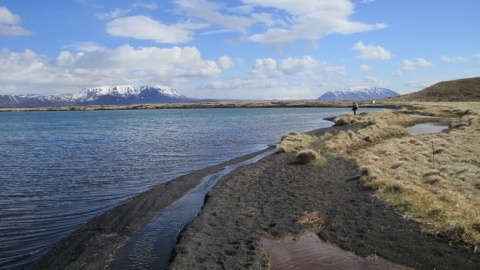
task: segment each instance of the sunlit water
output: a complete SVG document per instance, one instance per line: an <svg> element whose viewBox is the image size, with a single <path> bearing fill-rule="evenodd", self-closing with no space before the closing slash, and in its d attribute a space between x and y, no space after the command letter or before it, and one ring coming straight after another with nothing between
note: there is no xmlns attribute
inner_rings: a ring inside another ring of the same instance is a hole
<svg viewBox="0 0 480 270"><path fill-rule="evenodd" d="M0 112L0 269L23 269L37 260L56 242L65 237L81 224L134 195L184 174L246 154L261 150L279 141L281 135L290 131L302 132L332 125L322 118L345 113L348 109L336 108L266 108L258 109L194 109L99 111L19 112Z"/></svg>

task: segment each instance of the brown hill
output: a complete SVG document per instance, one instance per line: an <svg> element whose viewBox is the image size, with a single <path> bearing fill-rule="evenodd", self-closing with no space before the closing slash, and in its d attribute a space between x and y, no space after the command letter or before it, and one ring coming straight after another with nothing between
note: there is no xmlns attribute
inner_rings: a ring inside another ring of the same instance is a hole
<svg viewBox="0 0 480 270"><path fill-rule="evenodd" d="M480 101L480 77L474 77L448 81L443 81L428 87L418 92L413 93L400 96L399 97L389 98L389 100L396 101L414 101L437 102L457 102L476 101Z"/></svg>

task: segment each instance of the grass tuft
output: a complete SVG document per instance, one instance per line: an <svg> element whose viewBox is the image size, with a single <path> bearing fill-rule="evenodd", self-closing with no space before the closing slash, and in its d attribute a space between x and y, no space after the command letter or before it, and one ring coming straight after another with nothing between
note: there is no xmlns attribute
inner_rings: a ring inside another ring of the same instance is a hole
<svg viewBox="0 0 480 270"><path fill-rule="evenodd" d="M353 123L363 123L366 127L356 131L343 131L327 139L324 144L324 150L356 161L360 168L360 181L366 187L376 190L377 196L409 218L421 223L425 233L445 236L454 241L461 240L475 250L480 248L480 182L478 177L480 173L480 136L477 135L480 130L480 102L462 103L421 103L422 110L410 111L405 108L397 112L386 110L372 114L355 116L350 114L335 118L336 125L347 125ZM433 120L429 118L410 117L412 113L434 116L460 117L451 123L447 132L411 137L405 128L414 124ZM436 143L432 150L432 142Z"/></svg>
<svg viewBox="0 0 480 270"><path fill-rule="evenodd" d="M282 152L292 153L296 153L304 149L308 148L310 144L316 140L316 138L312 136L309 135L296 132L291 132L286 134L285 134L281 137L281 141L279 147L279 151Z"/></svg>
<svg viewBox="0 0 480 270"><path fill-rule="evenodd" d="M335 125L346 125L354 123L361 123L367 127L354 131L350 130L319 138L294 132L283 135L280 148L289 153L296 153L321 146L323 151L342 156L346 159L354 161L360 168L360 181L366 187L376 190L376 196L395 208L405 216L422 224L425 233L444 236L454 241L462 241L475 250L480 249L480 182L478 177L480 173L480 136L477 135L480 130L480 102L460 103L431 103L411 104L407 107L415 106L423 108L413 112L405 108L396 112L385 110L377 113L356 115L348 114L335 118ZM405 127L432 120L432 118L411 117L410 114L421 114L435 116L460 117L451 123L447 132L411 137ZM318 162L322 157L315 159L314 149L309 153L303 162ZM432 150L432 142L436 143Z"/></svg>
<svg viewBox="0 0 480 270"><path fill-rule="evenodd" d="M298 219L297 223L310 225L311 226L317 230L320 231L323 227L325 222L325 218L317 212L306 212Z"/></svg>
<svg viewBox="0 0 480 270"><path fill-rule="evenodd" d="M313 150L310 149L299 151L296 157L297 162L301 164L306 164L311 163L315 161L319 158L319 154Z"/></svg>

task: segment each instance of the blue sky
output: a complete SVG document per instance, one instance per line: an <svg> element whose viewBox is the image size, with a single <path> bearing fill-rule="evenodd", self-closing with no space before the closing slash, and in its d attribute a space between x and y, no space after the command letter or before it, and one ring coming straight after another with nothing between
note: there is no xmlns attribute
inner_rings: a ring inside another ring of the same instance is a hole
<svg viewBox="0 0 480 270"><path fill-rule="evenodd" d="M163 85L168 86L189 97L207 98L260 99L316 99L326 91L348 87L369 86L385 87L403 94L417 91L440 81L480 76L480 0L252 0L221 1L205 0L164 0L160 1L92 0L0 0L0 94L73 94L87 87L114 85Z"/></svg>

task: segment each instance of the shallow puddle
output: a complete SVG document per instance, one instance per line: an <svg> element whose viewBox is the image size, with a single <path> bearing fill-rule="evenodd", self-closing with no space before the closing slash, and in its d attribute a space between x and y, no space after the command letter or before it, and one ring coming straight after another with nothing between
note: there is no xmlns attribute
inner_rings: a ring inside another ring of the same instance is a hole
<svg viewBox="0 0 480 270"><path fill-rule="evenodd" d="M406 128L410 135L415 136L429 134L435 133L439 133L447 129L448 125L436 123L424 123L420 124L417 124L413 126Z"/></svg>
<svg viewBox="0 0 480 270"><path fill-rule="evenodd" d="M370 256L366 259L359 257L352 253L343 250L337 247L320 240L314 232L309 232L300 236L296 240L292 235L278 240L264 239L260 240L260 248L268 258L269 262L269 269L276 270L299 269L337 270L376 269L380 270L409 269L409 268L401 266L391 263L376 256Z"/></svg>
<svg viewBox="0 0 480 270"><path fill-rule="evenodd" d="M442 132L447 129L450 124L454 119L450 118L437 117L421 115L416 115L414 114L409 116L419 118L433 119L432 120L431 122L422 123L409 127L406 128L410 135L415 136L429 134L438 133Z"/></svg>

